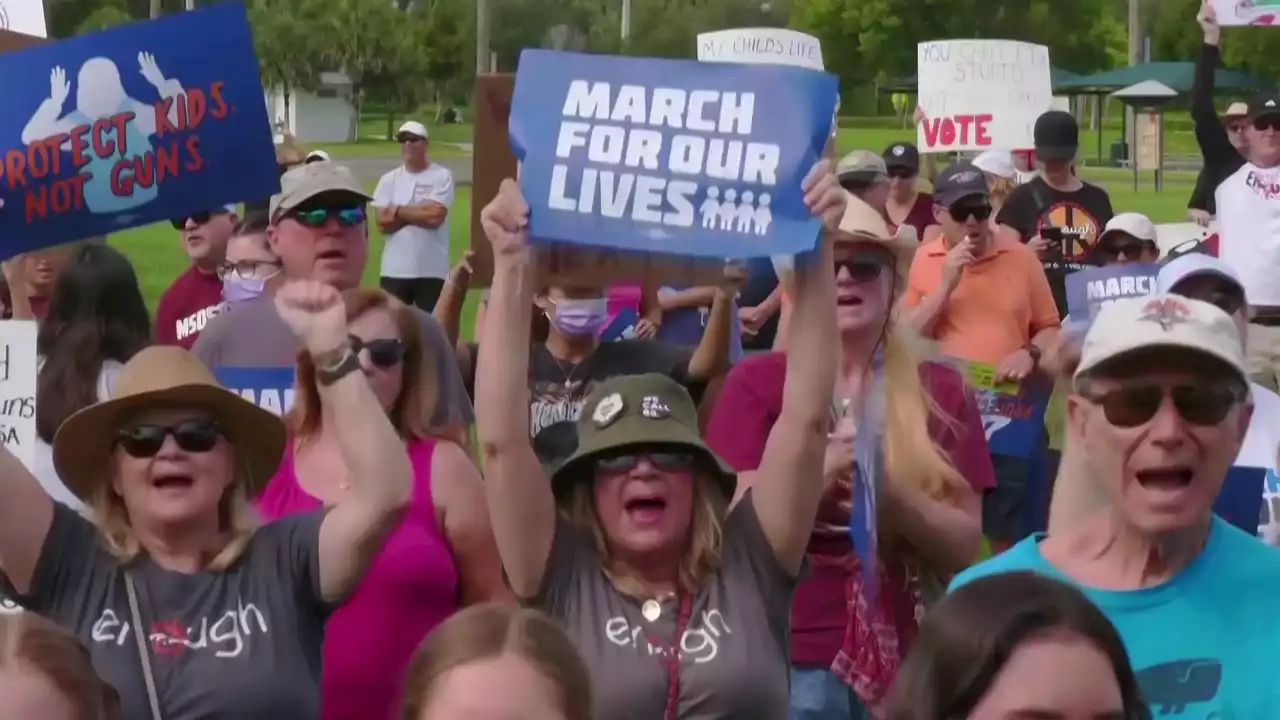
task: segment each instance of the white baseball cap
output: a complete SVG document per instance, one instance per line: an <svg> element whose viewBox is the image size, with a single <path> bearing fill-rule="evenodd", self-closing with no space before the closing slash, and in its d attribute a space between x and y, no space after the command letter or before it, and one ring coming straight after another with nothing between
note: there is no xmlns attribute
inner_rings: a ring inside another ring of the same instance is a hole
<svg viewBox="0 0 1280 720"><path fill-rule="evenodd" d="M1007 179L1014 179L1018 176L1011 151L989 150L981 153L973 159L972 164L979 169L986 173Z"/></svg>
<svg viewBox="0 0 1280 720"><path fill-rule="evenodd" d="M1187 253L1166 262L1159 271L1156 278L1156 293L1174 293L1174 288L1183 281L1194 276L1211 275L1216 276L1234 285L1244 294L1244 288L1238 276L1230 266L1220 259L1201 253Z"/></svg>
<svg viewBox="0 0 1280 720"><path fill-rule="evenodd" d="M1076 379L1107 362L1136 351L1161 347L1193 351L1218 360L1230 367L1241 382L1248 384L1243 348L1236 324L1230 316L1212 304L1177 295L1162 293L1145 296L1121 299L1101 307L1084 338L1080 362L1075 374Z"/></svg>
<svg viewBox="0 0 1280 720"><path fill-rule="evenodd" d="M317 149L318 150L313 150L308 153L305 159L306 163L330 161L331 157L326 151Z"/></svg>
<svg viewBox="0 0 1280 720"><path fill-rule="evenodd" d="M408 121L401 125L396 134L397 138L402 135L407 134L422 138L424 140L428 138L428 133L427 129L422 123L415 121Z"/></svg>
<svg viewBox="0 0 1280 720"><path fill-rule="evenodd" d="M1157 231L1153 222L1146 216L1140 213L1132 212L1116 214L1105 226L1103 231L1099 238L1099 243L1103 242L1107 235L1114 232L1122 232L1140 240L1157 243Z"/></svg>

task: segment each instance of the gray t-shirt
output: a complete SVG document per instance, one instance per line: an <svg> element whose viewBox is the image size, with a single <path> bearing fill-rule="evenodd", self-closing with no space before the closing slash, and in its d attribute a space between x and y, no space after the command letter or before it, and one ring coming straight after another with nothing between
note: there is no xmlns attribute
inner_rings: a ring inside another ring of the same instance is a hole
<svg viewBox="0 0 1280 720"><path fill-rule="evenodd" d="M166 571L144 556L130 566L136 584L142 621L148 628L148 646L164 720L315 720L320 717L320 671L324 624L332 608L322 601L319 589L318 540L322 512L291 516L263 526L254 535L241 558L226 571L186 574ZM67 507L55 503L54 519L39 558L30 593L17 601L28 610L44 615L70 630L89 648L96 671L120 692L125 718L148 720L151 715L126 589L124 568L106 551L96 527Z"/></svg>
<svg viewBox="0 0 1280 720"><path fill-rule="evenodd" d="M749 494L730 513L725 523L720 568L692 602L691 613L681 642L678 715L681 720L777 720L787 717L789 692L789 612L796 581L779 563L761 528ZM540 598L525 603L561 620L592 671L595 720L662 720L667 703L668 670L663 658L672 644L678 612L678 600L668 599L657 622L648 622L641 613L641 601L618 592L602 572L602 563L591 535L559 518Z"/></svg>
<svg viewBox="0 0 1280 720"><path fill-rule="evenodd" d="M209 367L291 367L295 365L301 345L296 336L279 315L271 298L262 297L236 306L210 319L191 350ZM474 412L458 365L455 351L437 320L429 314L415 308L421 323L425 343L436 371L438 403L432 422L437 425L456 424L469 425L474 422Z"/></svg>

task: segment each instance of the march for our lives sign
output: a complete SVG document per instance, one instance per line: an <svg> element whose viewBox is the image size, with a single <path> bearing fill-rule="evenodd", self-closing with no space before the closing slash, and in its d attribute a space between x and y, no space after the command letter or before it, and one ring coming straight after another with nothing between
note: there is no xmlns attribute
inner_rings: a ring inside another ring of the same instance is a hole
<svg viewBox="0 0 1280 720"><path fill-rule="evenodd" d="M1136 297L1154 293L1155 281L1160 265L1144 263L1082 269L1066 276L1066 289L1069 321L1088 324L1102 306L1121 298Z"/></svg>
<svg viewBox="0 0 1280 720"><path fill-rule="evenodd" d="M838 82L834 76L811 69L608 56L528 49L521 54L509 124L511 146L521 163L520 184L530 208L530 236L537 242L556 242L719 258L756 257L803 252L815 247L820 225L804 205L801 183L824 149L836 104Z"/></svg>
<svg viewBox="0 0 1280 720"><path fill-rule="evenodd" d="M1022 459L1030 457L1040 442L1044 427L1044 417L1052 388L1037 375L1020 382L995 383L995 368L989 364L957 362L974 392L991 454Z"/></svg>
<svg viewBox="0 0 1280 720"><path fill-rule="evenodd" d="M244 5L236 3L214 6L0 55L0 86L5 90L5 111L0 117L0 257L193 213L246 199L269 196L279 190L272 136Z"/></svg>
<svg viewBox="0 0 1280 720"><path fill-rule="evenodd" d="M291 367L280 368L268 367L221 367L214 370L215 376L222 385L238 394L245 399L277 414L282 414L292 407L294 396L295 369Z"/></svg>

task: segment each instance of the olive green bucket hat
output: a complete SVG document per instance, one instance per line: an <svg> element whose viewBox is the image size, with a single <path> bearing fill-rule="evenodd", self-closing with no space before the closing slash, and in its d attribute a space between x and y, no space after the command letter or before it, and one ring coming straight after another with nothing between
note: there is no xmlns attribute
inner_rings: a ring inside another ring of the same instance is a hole
<svg viewBox="0 0 1280 720"><path fill-rule="evenodd" d="M687 390L668 376L654 373L613 377L597 385L586 399L577 426L579 444L576 451L557 468L550 479L557 499L563 499L575 484L591 478L594 459L631 446L663 446L691 451L703 461L705 469L713 473L726 498L732 498L736 487L736 475L733 469L707 446L700 436L696 408Z"/></svg>

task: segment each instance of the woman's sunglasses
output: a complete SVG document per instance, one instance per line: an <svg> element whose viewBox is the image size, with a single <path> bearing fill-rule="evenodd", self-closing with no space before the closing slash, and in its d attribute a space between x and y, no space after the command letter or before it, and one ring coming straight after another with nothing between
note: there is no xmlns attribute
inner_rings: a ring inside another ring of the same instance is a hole
<svg viewBox="0 0 1280 720"><path fill-rule="evenodd" d="M1102 253L1105 258L1111 259L1131 261L1139 260L1143 257L1144 253L1150 252L1155 247L1141 241L1134 241L1132 242L1118 242L1102 247Z"/></svg>
<svg viewBox="0 0 1280 720"><path fill-rule="evenodd" d="M290 215L300 224L313 228L319 228L325 226L331 217L336 218L338 224L344 227L354 227L366 222L366 213L363 206L352 206L348 207L317 207L295 210Z"/></svg>
<svg viewBox="0 0 1280 720"><path fill-rule="evenodd" d="M1239 393L1223 385L1207 384L1201 385L1181 384L1170 387L1148 384L1136 384L1092 395L1083 395L1087 400L1101 407L1108 422L1117 428L1132 428L1141 426L1152 420L1162 405L1166 396L1171 396L1176 410L1185 421L1195 426L1212 426L1221 423L1230 411L1241 399Z"/></svg>
<svg viewBox="0 0 1280 720"><path fill-rule="evenodd" d="M859 257L839 259L834 261L834 271L837 278L842 270L846 271L852 280L862 282L872 280L879 277L884 267L884 263L877 260Z"/></svg>
<svg viewBox="0 0 1280 720"><path fill-rule="evenodd" d="M122 429L118 432L116 440L118 444L129 455L136 458L150 458L158 454L167 437L171 435L180 449L186 452L202 453L211 451L224 434L223 428L216 422L205 420L189 420L170 426L155 424L141 424Z"/></svg>
<svg viewBox="0 0 1280 720"><path fill-rule="evenodd" d="M349 341L353 352L358 355L363 351L367 350L372 364L380 369L387 370L402 362L405 352L403 343L400 339L386 338L367 340L351 335Z"/></svg>
<svg viewBox="0 0 1280 720"><path fill-rule="evenodd" d="M642 460L647 460L655 469L666 472L679 472L691 470L696 464L696 459L692 453L679 451L647 451L639 450L611 455L598 459L596 465L598 470L607 473L616 473L631 472L639 465Z"/></svg>

